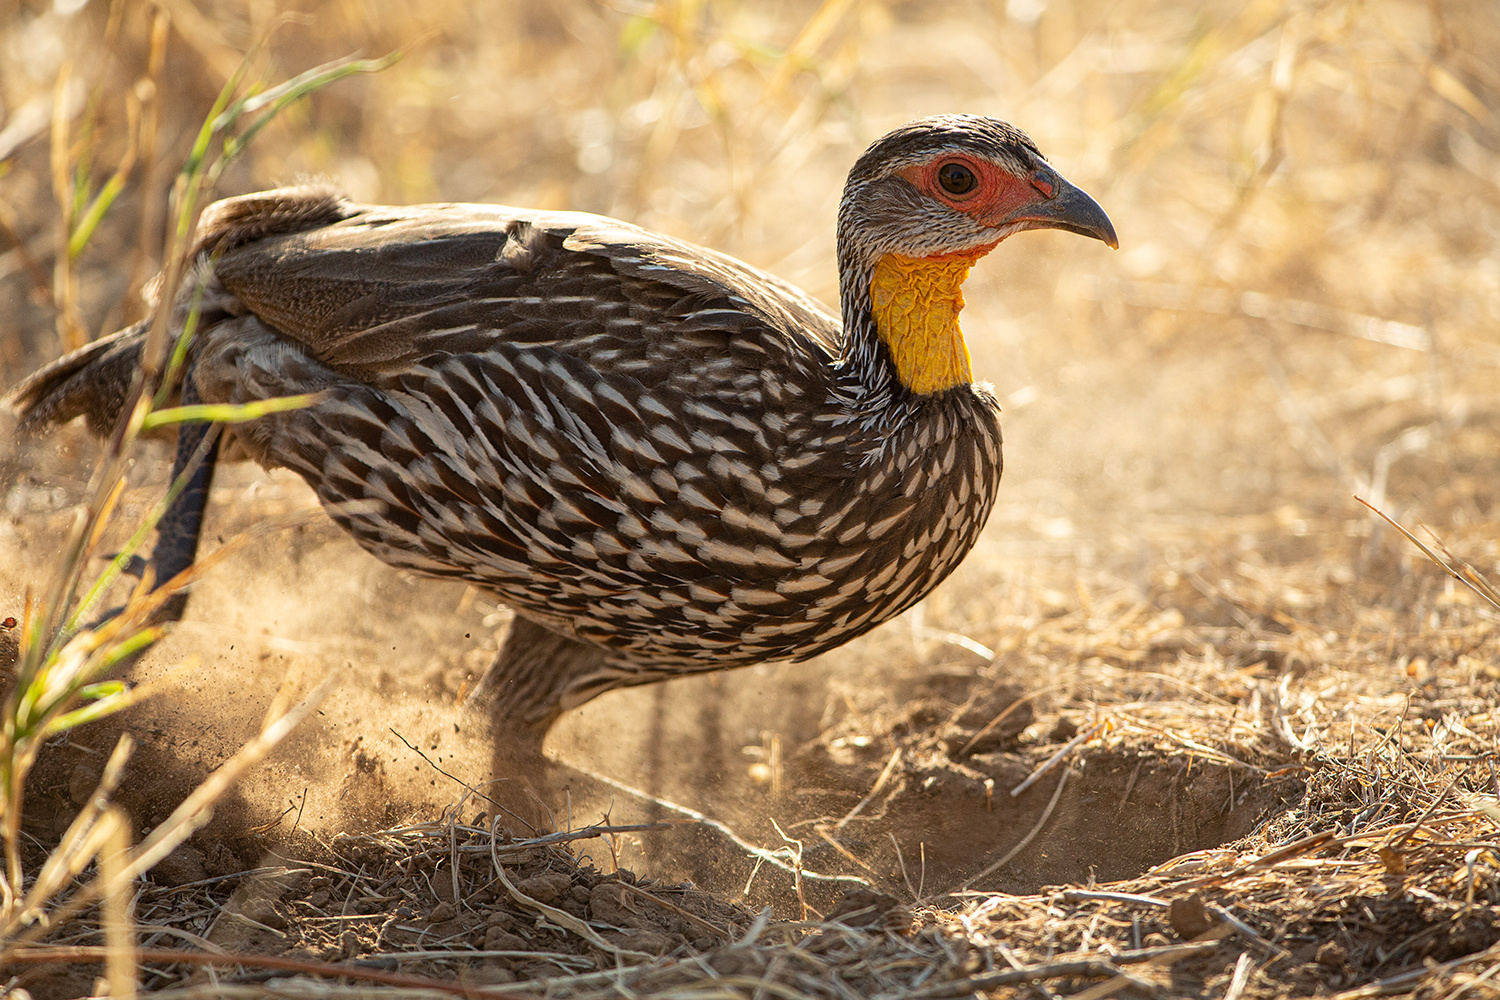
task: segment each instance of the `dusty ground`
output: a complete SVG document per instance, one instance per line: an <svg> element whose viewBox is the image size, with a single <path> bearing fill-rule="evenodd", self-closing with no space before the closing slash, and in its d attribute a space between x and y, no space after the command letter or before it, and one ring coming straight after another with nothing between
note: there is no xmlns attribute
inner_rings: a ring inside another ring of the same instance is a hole
<svg viewBox="0 0 1500 1000"><path fill-rule="evenodd" d="M420 20L396 4L309 7L316 16L276 29L255 70L276 81L356 49L410 53L386 72L343 81L292 110L221 180L223 194L321 174L363 199L491 200L609 213L724 249L835 299L831 222L844 170L886 128L923 113L968 110L1001 115L1030 130L1061 170L1108 208L1122 237L1118 255L1063 234L1026 234L976 269L964 317L977 370L1006 400L1007 472L1001 502L979 547L940 592L905 617L817 662L763 667L600 698L563 721L547 746L551 764L497 767L494 735L458 702L503 631L505 617L483 594L400 575L361 553L319 514L296 479L238 469L217 481L210 537L218 544L279 516L306 515L299 525L255 538L204 578L183 628L138 668L160 692L122 719L71 733L38 765L24 816L32 867L89 795L115 733L128 728L140 743L119 796L144 832L263 723L333 671L337 692L221 804L212 824L142 883L133 906L142 946L298 958L299 970L249 964L214 972L143 957L142 986L192 996L307 995L315 976L385 974L563 995L992 996L1158 989L1169 996L1492 994L1499 934L1495 754L1496 614L1352 498L1433 529L1454 553L1492 574L1499 550L1494 486L1500 357L1500 80L1486 55L1500 43L1491 3L428 4ZM0 384L56 355L70 336L102 332L140 314L132 293L157 265L163 194L213 96L244 51L292 4L92 4L73 16L36 4L0 16ZM44 585L98 449L76 429L1 455L0 619ZM129 94L144 103L135 161L120 199L76 261L56 268L58 214L47 134L55 92L68 110L63 149L97 188L126 154ZM94 992L97 969L79 953L1 971L39 998ZM160 445L139 457L118 532L158 497L166 474ZM613 833L564 845L536 838L606 823ZM51 944L101 943L87 921L60 928ZM158 9L170 12L154 71L150 37ZM416 987L318 979L327 991Z"/></svg>

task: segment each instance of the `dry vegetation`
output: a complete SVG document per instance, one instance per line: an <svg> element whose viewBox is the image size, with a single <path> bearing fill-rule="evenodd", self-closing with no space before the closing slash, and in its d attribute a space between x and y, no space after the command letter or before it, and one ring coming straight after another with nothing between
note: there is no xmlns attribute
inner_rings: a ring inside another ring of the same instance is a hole
<svg viewBox="0 0 1500 1000"><path fill-rule="evenodd" d="M1487 574L1500 556L1494 465L1500 426L1500 10L1488 0L1184 3L1179 0L754 3L302 3L279 0L99 0L83 5L25 0L0 9L0 385L7 386L63 349L142 315L137 291L160 264L171 183L214 96L249 55L250 76L274 83L346 54L406 53L393 69L341 81L288 110L219 181L223 195L320 175L371 201L484 200L604 212L737 254L834 301L833 216L845 169L866 142L909 117L963 109L1014 120L1111 213L1122 239L1118 255L1060 233L1018 237L975 269L965 319L977 370L1006 399L1007 480L988 532L957 576L911 615L819 661L610 695L574 714L553 738L552 824L574 834L547 839L464 789L484 785L489 751L453 705L505 618L480 595L410 579L374 563L320 519L300 483L247 470L219 480L214 540L290 512L300 525L234 554L201 582L187 623L138 669L158 697L57 741L34 774L24 825L31 874L102 778L116 780L136 837L161 824L188 789L329 672L341 690L219 803L216 820L114 902L29 931L57 952L0 952L0 986L47 998L126 990L131 968L96 987L102 945L137 945L141 988L174 997L547 995L580 997L1339 996L1475 997L1500 993L1500 786L1495 771L1500 613L1353 500L1356 493ZM27 588L44 589L99 450L75 429L0 456L0 617L21 616ZM165 484L164 450L146 445L119 505L125 521L148 512ZM119 776L103 762L123 726L140 744ZM115 178L120 190L87 240L92 198Z"/></svg>

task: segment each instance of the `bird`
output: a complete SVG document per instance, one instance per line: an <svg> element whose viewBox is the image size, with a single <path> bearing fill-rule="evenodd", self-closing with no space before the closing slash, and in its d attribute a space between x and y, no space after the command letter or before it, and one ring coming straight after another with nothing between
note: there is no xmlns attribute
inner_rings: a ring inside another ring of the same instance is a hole
<svg viewBox="0 0 1500 1000"><path fill-rule="evenodd" d="M1095 200L1062 177L1023 131L990 116L946 115L913 120L872 143L851 168L837 213L838 312L788 283L733 257L603 216L467 203L387 207L356 203L329 186L307 185L227 198L206 208L173 315L180 326L194 300L199 314L180 388L182 402L241 404L313 392L315 402L231 426L234 447L263 466L292 469L362 547L394 567L478 585L516 613L479 691L497 720L538 740L564 712L608 690L764 662L804 660L839 646L913 606L950 574L974 545L994 505L1003 467L999 406L992 387L975 380L959 317L969 268L1012 234L1054 228L1119 246L1111 220ZM25 434L81 416L102 436L119 420L146 341L148 320L92 343L28 377L6 396ZM180 430L177 470L193 477L160 526L152 564L160 581L192 564L219 440L204 424Z"/></svg>

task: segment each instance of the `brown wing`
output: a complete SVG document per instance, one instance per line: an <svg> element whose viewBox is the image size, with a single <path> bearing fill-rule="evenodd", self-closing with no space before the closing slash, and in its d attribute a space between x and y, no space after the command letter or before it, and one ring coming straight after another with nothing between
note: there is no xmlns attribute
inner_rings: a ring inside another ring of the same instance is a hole
<svg viewBox="0 0 1500 1000"><path fill-rule="evenodd" d="M489 205L433 205L391 208L345 205L342 216L328 224L326 214L307 212L314 228L244 241L233 231L214 269L220 282L249 310L332 368L364 379L394 373L434 353L468 353L487 349L495 338L551 347L607 369L617 364L637 375L670 366L675 357L699 350L720 350L736 336L778 333L791 363L829 364L837 355L839 323L827 310L793 286L729 257L604 218L580 213L543 213Z"/></svg>

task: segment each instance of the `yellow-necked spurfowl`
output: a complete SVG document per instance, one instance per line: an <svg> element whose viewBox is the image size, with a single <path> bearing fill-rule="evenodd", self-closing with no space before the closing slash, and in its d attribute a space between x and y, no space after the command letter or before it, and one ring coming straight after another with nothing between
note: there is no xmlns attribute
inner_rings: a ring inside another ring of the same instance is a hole
<svg viewBox="0 0 1500 1000"><path fill-rule="evenodd" d="M198 284L207 281L183 399L235 403L320 391L321 402L234 427L235 438L260 464L296 470L366 550L396 566L482 585L518 614L487 685L508 721L539 735L563 711L607 690L694 672L809 657L845 643L914 604L950 573L973 545L991 510L1001 475L1001 436L994 396L971 378L969 355L957 321L969 267L1013 232L1059 228L1117 245L1112 224L1097 203L1058 174L1024 133L990 117L944 116L914 121L872 144L851 170L838 215L841 318L789 284L730 257L603 217L482 205L364 206L321 188L293 188L228 199L209 208L179 315ZM9 394L26 431L82 415L101 434L118 418L144 342L144 324L96 342L35 374ZM161 580L193 561L212 454L163 526L154 559ZM185 468L204 430L181 434L178 465Z"/></svg>

